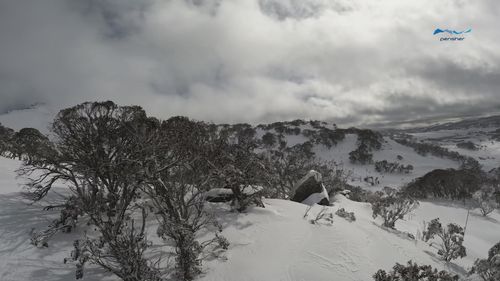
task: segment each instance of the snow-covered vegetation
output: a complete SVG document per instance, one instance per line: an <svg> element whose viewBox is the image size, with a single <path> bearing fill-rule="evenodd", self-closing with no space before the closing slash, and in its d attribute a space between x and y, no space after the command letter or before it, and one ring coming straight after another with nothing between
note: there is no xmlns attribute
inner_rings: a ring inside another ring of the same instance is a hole
<svg viewBox="0 0 500 281"><path fill-rule="evenodd" d="M417 274L423 280L498 280L498 245L500 238L500 183L499 143L490 133L498 129L486 126L481 133L456 125L451 132L437 126L442 137L438 137L432 129L413 130L385 133L355 128L343 129L325 122L299 120L254 126L248 124L218 125L176 116L165 121L150 117L139 107L122 107L110 102L83 104L61 111L51 125L50 136L40 129L0 126L0 280L125 280L129 281L150 280L291 280L413 280ZM450 144L465 131L469 132L466 145ZM11 117L0 116L0 120L12 121Z"/></svg>

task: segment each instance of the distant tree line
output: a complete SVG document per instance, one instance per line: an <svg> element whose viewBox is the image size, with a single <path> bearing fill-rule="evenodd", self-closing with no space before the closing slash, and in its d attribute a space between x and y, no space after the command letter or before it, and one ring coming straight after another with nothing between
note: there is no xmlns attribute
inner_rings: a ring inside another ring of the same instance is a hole
<svg viewBox="0 0 500 281"><path fill-rule="evenodd" d="M423 156L431 155L442 158L446 158L455 161L460 162L461 166L470 168L475 167L480 167L478 161L471 157L464 156L457 152L449 150L440 146L428 143L418 142L413 141L408 137L404 138L394 138L395 141L405 146L411 147L417 153Z"/></svg>
<svg viewBox="0 0 500 281"><path fill-rule="evenodd" d="M380 173L401 173L408 174L412 172L413 170L413 166L409 164L410 165L404 165L397 162L389 162L386 160L381 160L383 161L379 161L375 162L375 170Z"/></svg>
<svg viewBox="0 0 500 281"><path fill-rule="evenodd" d="M349 153L349 158L351 163L358 164L369 164L373 163L373 156L372 151L381 149L383 141L383 137L380 133L367 129L350 128L345 131L348 133L352 133L357 134L358 138L357 143L357 148Z"/></svg>

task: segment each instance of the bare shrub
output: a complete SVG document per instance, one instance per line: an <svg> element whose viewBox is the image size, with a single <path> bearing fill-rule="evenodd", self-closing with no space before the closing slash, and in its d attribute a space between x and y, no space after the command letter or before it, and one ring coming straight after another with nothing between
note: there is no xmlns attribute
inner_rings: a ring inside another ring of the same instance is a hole
<svg viewBox="0 0 500 281"><path fill-rule="evenodd" d="M499 207L499 205L495 199L495 193L496 191L494 187L492 186L483 185L480 190L476 191L473 195L472 197L477 204L483 216L487 216L497 208Z"/></svg>
<svg viewBox="0 0 500 281"><path fill-rule="evenodd" d="M341 208L337 210L335 214L338 216L343 218L350 222L352 222L356 220L354 212L348 212L343 208Z"/></svg>

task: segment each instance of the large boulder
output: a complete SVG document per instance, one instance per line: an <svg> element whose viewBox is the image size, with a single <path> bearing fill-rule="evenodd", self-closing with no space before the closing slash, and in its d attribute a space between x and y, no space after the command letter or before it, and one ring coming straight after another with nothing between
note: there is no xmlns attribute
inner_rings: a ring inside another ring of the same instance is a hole
<svg viewBox="0 0 500 281"><path fill-rule="evenodd" d="M322 182L322 177L320 173L311 169L294 187L294 191L291 200L297 202L309 205L317 204L326 206L330 205L328 193Z"/></svg>

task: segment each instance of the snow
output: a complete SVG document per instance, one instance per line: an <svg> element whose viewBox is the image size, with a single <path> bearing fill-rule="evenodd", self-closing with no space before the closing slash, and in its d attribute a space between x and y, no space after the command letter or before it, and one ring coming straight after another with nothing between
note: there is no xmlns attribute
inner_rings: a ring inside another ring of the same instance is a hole
<svg viewBox="0 0 500 281"><path fill-rule="evenodd" d="M295 202L280 200L265 200L266 208L253 208L246 214L233 217L234 221L225 225L224 234L232 243L226 262L214 261L209 262L205 265L210 269L201 280L207 281L226 280L270 281L275 280L297 281L302 280L370 280L372 275L380 268L389 269L397 262L405 263L410 259L420 264L429 264L440 269L450 270L462 274L467 271L477 257L485 257L489 248L500 238L499 212L487 219L475 215L471 216L465 238L465 243L469 256L462 260L456 260L447 265L436 257L436 250L424 242L410 239L406 233L381 227L381 221L372 219L370 205L351 201L342 196L336 196L334 207L325 207L333 213L340 208L355 212L357 220L351 223L335 215L333 225L325 224L315 225L303 218L307 206ZM430 202L423 202L409 221L398 221L396 227L415 235L423 220L430 221L437 213L441 217L441 221L463 223L465 218L464 212L460 206L449 206L434 204ZM309 213L309 218L314 218L323 207L316 204Z"/></svg>
<svg viewBox="0 0 500 281"><path fill-rule="evenodd" d="M422 221L429 221L438 216L443 223L453 222L464 225L468 209L460 203L453 204L446 201L426 201L406 220L396 222L397 231L381 227L381 219L372 219L370 204L351 201L341 195L336 195L333 207L326 207L328 213L333 213L341 207L356 214L357 221L349 222L337 216L333 216L333 223L310 224L310 220L324 207L315 204L304 219L307 205L285 200L269 199L264 200L266 208L252 207L245 213L231 212L227 204L210 204L223 228L223 234L232 243L224 258L207 260L204 264L205 273L198 279L205 281L267 281L336 280L340 281L359 280L371 280L371 276L379 269L390 269L396 262L405 263L409 260L462 274L468 270L475 259L486 257L488 249L498 241L500 236L500 213L496 211L486 218L481 216L477 209L471 211L465 237L468 256L464 259L454 260L447 267L436 255L437 250L426 243L408 238L406 232L416 235L421 231ZM29 231L33 228L42 229L58 212L40 211L41 206L37 204L31 205L21 198L18 185L21 181L13 173L19 165L18 161L0 158L0 172L2 192L0 196L0 281L32 280L49 281L74 281L74 265L62 263L72 250L72 242L79 233L59 234L51 241L49 248L38 249L29 244ZM90 267L83 280L118 280L101 270ZM56 193L46 200L57 200ZM79 226L78 231L82 232L85 226Z"/></svg>
<svg viewBox="0 0 500 281"><path fill-rule="evenodd" d="M0 114L0 123L7 127L11 128L17 131L23 128L29 127L38 129L38 130L46 135L49 131L49 127L56 114L53 110L41 105L35 107L27 109L11 111L11 112L4 114Z"/></svg>
<svg viewBox="0 0 500 281"><path fill-rule="evenodd" d="M312 194L300 203L307 205L311 205L310 206L318 203L325 198L329 198L328 194L325 188L323 186L323 191L320 193L314 193Z"/></svg>
<svg viewBox="0 0 500 281"><path fill-rule="evenodd" d="M0 194L8 194L14 192L20 191L20 185L23 181L16 179L16 170L20 167L20 162L15 160L5 158L0 156Z"/></svg>
<svg viewBox="0 0 500 281"><path fill-rule="evenodd" d="M353 134L347 134L344 140L340 142L335 146L329 149L327 147L319 145L314 147L314 151L319 158L326 161L333 160L338 164L341 164L344 169L352 172L349 184L362 187L374 191L381 190L386 186L398 188L416 178L422 176L435 169L452 168L458 168L460 163L447 159L445 159L430 155L424 156L418 154L411 148L400 144L389 138L385 137L383 145L381 149L377 151L373 151L373 161L379 161L386 160L390 162L398 162L404 165L410 164L414 166L414 170L409 174L387 173L384 174L376 172L373 165L361 165L349 163L349 153L357 148L357 135ZM364 181L364 177L378 177L380 183L374 186ZM397 160L398 155L402 156L404 160Z"/></svg>
<svg viewBox="0 0 500 281"><path fill-rule="evenodd" d="M411 135L418 141L423 141L432 142L450 150L455 151L463 155L475 158L477 160L483 165L483 169L487 171L496 168L500 165L500 142L492 139L488 134L498 128L468 128L466 129L443 130L420 133L412 133ZM459 142L463 141L470 141L477 145L480 149L476 150L471 150L459 148L455 145Z"/></svg>
<svg viewBox="0 0 500 281"><path fill-rule="evenodd" d="M403 220L396 222L396 230L383 228L381 218L373 219L370 204L352 201L338 194L332 201L334 205L330 207L314 205L304 219L308 205L285 200L264 199L266 208L252 207L244 214L232 212L227 204L209 204L223 227L223 234L231 244L225 258L214 258L204 262L205 273L198 279L205 281L276 281L371 280L371 276L379 269L390 270L396 262L405 263L409 260L462 274L468 271L476 258L485 258L489 249L500 240L500 213L497 209L487 217L483 217L478 209L470 209L464 243L468 255L462 259L454 260L447 265L437 257L437 249L418 239L423 230L423 223L438 217L443 224L454 223L464 226L470 208L462 203L439 200L421 201L419 207ZM23 185L23 179L16 178L16 170L21 162L0 157L0 281L32 280L37 281L65 281L74 280L74 264L63 264L63 259L69 256L73 241L85 230L85 226L78 227L76 233L57 235L50 243L50 247L39 249L29 244L29 233L32 228L42 229L57 215L57 211L41 211L41 203L33 204L23 199L20 192ZM330 149L321 145L314 146L314 151L321 160L332 160L353 172L349 184L357 185L370 190L379 190L386 186L398 188L417 177L438 168L458 168L458 162L433 156L422 156L386 137L381 151L374 151L374 161L385 160L415 166L412 174L381 174L375 171L373 165L354 165L349 162L349 152L356 149L357 135L348 133L345 139ZM477 159L486 169L498 167L500 163L500 142L489 139L486 130L479 131L473 128L419 133L412 133L417 140L431 141L449 149ZM53 114L42 107L0 115L0 122L17 130L23 127L34 127L46 132ZM333 224L322 222L312 225L310 221L323 207L331 214L341 208L355 213L356 221L350 222L333 215ZM118 280L99 269L90 267L85 273L84 281L105 280ZM481 147L477 152L456 148L456 142L469 139ZM294 136L288 135L287 142L291 145L308 141L303 135ZM367 176L378 177L381 184L372 186L362 180ZM46 200L54 202L65 189L57 189L57 193L52 193ZM409 239L408 234L414 235L418 240ZM214 193L231 191L214 189ZM403 160L397 161L397 155L403 156ZM308 198L305 203L312 204L308 201L319 198ZM266 132L258 129L258 136ZM314 194L310 196L325 196L325 194ZM311 127L307 124L300 129ZM252 187L245 191L256 190Z"/></svg>

